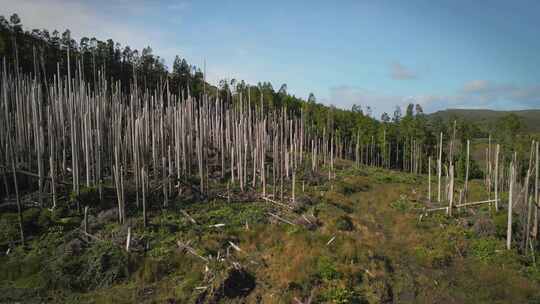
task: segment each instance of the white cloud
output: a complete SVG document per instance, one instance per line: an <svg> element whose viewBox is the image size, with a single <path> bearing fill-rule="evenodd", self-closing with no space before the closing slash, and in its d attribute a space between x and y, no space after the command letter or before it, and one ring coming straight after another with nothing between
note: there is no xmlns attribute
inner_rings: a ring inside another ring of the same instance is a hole
<svg viewBox="0 0 540 304"><path fill-rule="evenodd" d="M446 96L434 96L424 99L428 111L434 111L449 108L484 108L500 110L540 109L540 84L534 85L524 85L520 86L502 83L495 83L484 80L475 80L464 84L462 89L452 95Z"/></svg>
<svg viewBox="0 0 540 304"><path fill-rule="evenodd" d="M128 25L107 18L99 14L90 7L82 3L74 1L52 0L47 1L33 0L3 0L3 10L12 13L17 13L21 17L23 25L27 29L31 29L35 28L52 30L56 29L62 32L69 27L74 38L79 38L85 36L91 37L95 36L100 39L106 39L110 38L123 44L129 44L139 48L143 47L148 44L149 38L145 32L138 28L134 28Z"/></svg>
<svg viewBox="0 0 540 304"><path fill-rule="evenodd" d="M189 2L185 1L176 1L168 5L168 8L169 10L182 11L188 8L189 6Z"/></svg>
<svg viewBox="0 0 540 304"><path fill-rule="evenodd" d="M390 76L392 79L399 80L408 80L415 79L417 78L417 74L400 63L398 62L393 62L390 66Z"/></svg>
<svg viewBox="0 0 540 304"><path fill-rule="evenodd" d="M484 80L472 80L472 81L465 83L463 87L462 91L466 93L472 93L481 92L485 90L488 86L488 81Z"/></svg>
<svg viewBox="0 0 540 304"><path fill-rule="evenodd" d="M330 94L328 99L322 99L322 103L336 105L337 107L345 109L351 109L353 105L360 105L364 111L368 106L372 109L374 117L379 118L383 112L392 113L396 106L403 106L407 104L409 98L404 96L394 96L364 89L359 87L347 86L338 86L330 88Z"/></svg>
<svg viewBox="0 0 540 304"><path fill-rule="evenodd" d="M453 94L447 95L419 94L410 96L394 95L394 96L357 87L345 86L334 87L330 89L330 98L322 100L328 104L333 104L341 108L350 109L353 104L361 105L364 110L369 105L373 110L374 116L378 118L383 112L392 113L396 106L404 106L409 103L420 104L427 113L450 108L468 108L504 110L540 109L540 84L529 86L525 85L519 86L508 84L500 84L494 83L484 80L475 80L464 84L462 88L458 90Z"/></svg>

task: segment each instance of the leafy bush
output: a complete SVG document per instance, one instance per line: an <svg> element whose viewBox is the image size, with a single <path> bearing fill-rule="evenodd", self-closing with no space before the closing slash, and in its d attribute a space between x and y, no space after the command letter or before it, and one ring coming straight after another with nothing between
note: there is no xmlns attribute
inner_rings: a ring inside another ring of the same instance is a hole
<svg viewBox="0 0 540 304"><path fill-rule="evenodd" d="M53 222L53 216L52 212L47 209L42 209L42 210L37 220L37 224L42 228L48 228Z"/></svg>
<svg viewBox="0 0 540 304"><path fill-rule="evenodd" d="M506 238L507 228L508 221L507 212L500 212L496 214L495 214L493 219L495 227L495 235L500 238Z"/></svg>
<svg viewBox="0 0 540 304"><path fill-rule="evenodd" d="M84 255L85 268L82 274L82 280L89 283L88 286L93 287L108 287L118 280L127 277L127 269L128 263L127 254L119 247L109 242L100 242L92 246L88 252Z"/></svg>
<svg viewBox="0 0 540 304"><path fill-rule="evenodd" d="M494 238L490 237L486 238L475 239L471 241L470 250L470 254L475 257L481 261L486 262L491 262L499 250L504 250L504 245L498 240Z"/></svg>
<svg viewBox="0 0 540 304"><path fill-rule="evenodd" d="M407 196L403 195L402 194L398 200L391 203L391 207L399 211L404 212L408 211L415 207L416 205L412 202L408 200Z"/></svg>
<svg viewBox="0 0 540 304"><path fill-rule="evenodd" d="M527 276L529 278L537 282L540 282L540 267L534 264L531 265L525 268L525 273Z"/></svg>
<svg viewBox="0 0 540 304"><path fill-rule="evenodd" d="M110 242L99 242L94 244L81 255L71 254L61 254L45 265L49 268L45 271L49 286L60 288L68 288L78 290L89 290L107 287L120 280L127 277L128 273L128 261L127 254L119 247Z"/></svg>
<svg viewBox="0 0 540 304"><path fill-rule="evenodd" d="M471 158L469 160L469 179L479 179L483 178L483 173L478 163L478 162ZM456 177L464 180L466 175L466 165L467 163L465 154L460 154L456 168Z"/></svg>
<svg viewBox="0 0 540 304"><path fill-rule="evenodd" d="M318 258L317 265L317 273L319 277L323 280L329 281L331 280L338 279L341 275L337 270L335 265L333 261L329 258L325 256Z"/></svg>

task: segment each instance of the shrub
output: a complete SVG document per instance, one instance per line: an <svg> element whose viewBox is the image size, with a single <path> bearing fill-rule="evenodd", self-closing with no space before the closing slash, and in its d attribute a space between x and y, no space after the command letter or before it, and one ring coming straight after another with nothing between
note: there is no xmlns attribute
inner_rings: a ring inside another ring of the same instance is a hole
<svg viewBox="0 0 540 304"><path fill-rule="evenodd" d="M399 211L404 212L408 211L415 207L415 204L407 199L407 196L403 195L402 194L398 200L391 203L391 207Z"/></svg>
<svg viewBox="0 0 540 304"><path fill-rule="evenodd" d="M463 150L458 156L458 160L456 168L456 177L461 179L465 179L466 171L466 167L467 163L466 158L466 152L465 154ZM483 173L477 161L472 158L469 158L469 179L479 179L483 178Z"/></svg>
<svg viewBox="0 0 540 304"><path fill-rule="evenodd" d="M47 209L42 209L37 220L37 224L42 228L46 228L50 226L53 222L53 216L52 212Z"/></svg>
<svg viewBox="0 0 540 304"><path fill-rule="evenodd" d="M66 288L85 291L97 288L103 288L108 287L124 278L128 276L128 261L127 254L119 247L110 242L99 242L94 244L81 255L66 254L62 245L62 254L46 264L47 269L44 274L47 277L49 286L60 288Z"/></svg>
<svg viewBox="0 0 540 304"><path fill-rule="evenodd" d="M507 216L507 212L500 212L496 214L495 213L493 220L495 227L495 235L500 238L506 238L507 228L508 217Z"/></svg>
<svg viewBox="0 0 540 304"><path fill-rule="evenodd" d="M331 259L327 257L323 256L318 259L317 264L317 276L323 280L329 281L332 280L337 279L341 276L339 272L337 270L335 265Z"/></svg>
<svg viewBox="0 0 540 304"><path fill-rule="evenodd" d="M452 261L452 254L449 252L447 252L440 248L430 248L419 246L415 248L416 257L420 260L420 262L430 267L437 268L441 268L450 265Z"/></svg>
<svg viewBox="0 0 540 304"><path fill-rule="evenodd" d="M470 247L470 254L481 261L485 262L489 262L493 260L494 256L497 254L497 250L503 250L504 248L503 244L498 240L489 236L488 238L483 238L472 240Z"/></svg>
<svg viewBox="0 0 540 304"><path fill-rule="evenodd" d="M110 286L115 282L123 278L127 277L127 269L128 263L127 254L119 247L110 242L100 242L93 245L84 256L84 260L85 268L81 275L83 283L88 283L88 286L93 288L100 287L106 287Z"/></svg>

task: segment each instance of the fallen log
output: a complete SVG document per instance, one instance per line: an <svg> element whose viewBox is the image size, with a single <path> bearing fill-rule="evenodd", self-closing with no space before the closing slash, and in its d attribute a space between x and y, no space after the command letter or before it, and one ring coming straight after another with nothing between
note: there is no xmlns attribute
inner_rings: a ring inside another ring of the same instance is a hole
<svg viewBox="0 0 540 304"><path fill-rule="evenodd" d="M190 220L193 224L197 224L197 222L184 210L180 210L181 213Z"/></svg>
<svg viewBox="0 0 540 304"><path fill-rule="evenodd" d="M496 202L498 200L492 199L494 200L489 200L474 202L460 204L455 206L456 207L462 207L478 205L488 203Z"/></svg>
<svg viewBox="0 0 540 304"><path fill-rule="evenodd" d="M206 262L208 262L208 258L206 258L200 255L190 246L189 245L189 241L188 243L184 243L179 240L177 241L177 245L181 251L184 250L185 250L189 253L201 259Z"/></svg>
<svg viewBox="0 0 540 304"><path fill-rule="evenodd" d="M423 212L427 213L428 212L440 211L444 210L446 211L448 210L448 206L444 207L440 207L436 208L428 209L423 210Z"/></svg>
<svg viewBox="0 0 540 304"><path fill-rule="evenodd" d="M268 198L268 197L261 196L262 199L268 202L270 202L278 205L289 209L291 210L294 209L290 206L273 200Z"/></svg>
<svg viewBox="0 0 540 304"><path fill-rule="evenodd" d="M270 212L268 212L269 215L283 222L291 225L296 226L296 224L277 215Z"/></svg>

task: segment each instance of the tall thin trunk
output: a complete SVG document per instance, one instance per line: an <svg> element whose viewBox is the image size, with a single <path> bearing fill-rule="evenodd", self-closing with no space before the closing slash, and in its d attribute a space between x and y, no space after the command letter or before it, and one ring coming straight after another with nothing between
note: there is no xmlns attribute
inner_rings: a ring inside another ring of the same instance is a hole
<svg viewBox="0 0 540 304"><path fill-rule="evenodd" d="M511 162L510 167L510 172L509 191L508 206L507 227L507 239L506 246L509 251L511 249L512 233L512 220L513 198L514 185L515 175L515 171L514 162Z"/></svg>

